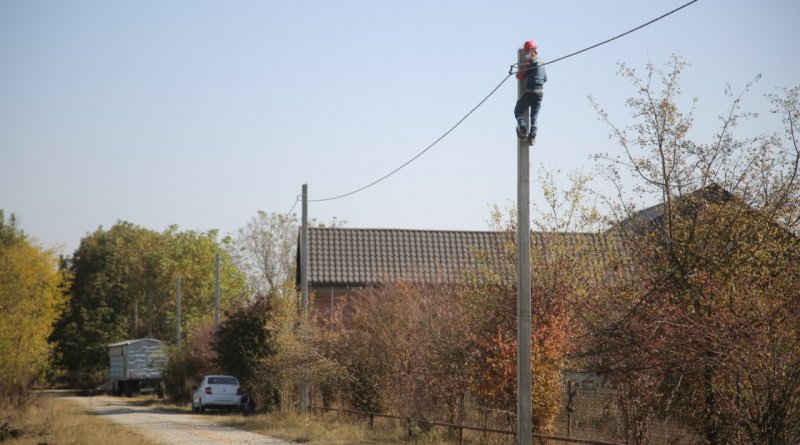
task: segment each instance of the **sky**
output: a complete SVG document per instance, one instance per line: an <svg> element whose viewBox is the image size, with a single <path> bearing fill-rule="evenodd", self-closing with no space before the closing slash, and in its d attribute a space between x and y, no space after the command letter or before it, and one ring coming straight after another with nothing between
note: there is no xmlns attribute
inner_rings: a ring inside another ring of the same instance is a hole
<svg viewBox="0 0 800 445"><path fill-rule="evenodd" d="M536 40L543 61L553 60L632 29L683 4L689 0L565 0L546 2L463 0L349 1L214 1L0 0L0 209L16 215L19 226L43 246L71 256L85 235L123 220L160 232L174 224L183 229L233 234L259 211L299 214L298 195L306 182L312 201L348 193L382 177L421 152L459 120L505 78L524 40ZM547 168L565 188L569 171L593 172L592 153L622 153L586 97L593 96L621 126L631 122L624 101L636 91L617 74L620 61L641 71L648 62L661 66L675 53L691 65L683 73L681 105L688 107L696 97L694 136L702 143L717 131L719 116L727 111L726 84L739 91L758 74L764 75L744 100L743 107L763 113L752 132L772 131L780 127L763 95L799 84L800 1L700 0L681 11L621 39L546 67L548 79L539 120L539 135L531 154L532 174ZM513 76L449 136L390 178L347 198L309 203L309 216L320 221L345 220L348 227L450 230L489 230L491 205L515 206L517 146L513 115L517 85ZM541 202L541 184L534 179L531 196L534 203Z"/></svg>

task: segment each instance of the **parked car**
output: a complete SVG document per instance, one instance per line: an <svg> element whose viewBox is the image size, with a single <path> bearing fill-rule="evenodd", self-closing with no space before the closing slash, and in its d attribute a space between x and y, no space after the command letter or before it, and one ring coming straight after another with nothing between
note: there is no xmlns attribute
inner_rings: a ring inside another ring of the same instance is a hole
<svg viewBox="0 0 800 445"><path fill-rule="evenodd" d="M192 410L198 412L203 412L208 408L215 408L238 409L241 403L241 399L244 392L241 387L237 378L231 376L221 375L210 375L204 377L202 383L196 388L192 398Z"/></svg>

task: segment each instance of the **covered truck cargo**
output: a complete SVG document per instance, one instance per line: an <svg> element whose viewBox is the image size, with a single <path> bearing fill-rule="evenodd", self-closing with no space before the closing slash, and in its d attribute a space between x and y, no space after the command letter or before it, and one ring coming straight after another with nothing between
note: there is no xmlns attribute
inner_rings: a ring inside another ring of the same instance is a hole
<svg viewBox="0 0 800 445"><path fill-rule="evenodd" d="M119 395L123 394L130 395L135 392L156 391L159 396L163 396L162 376L167 364L167 351L166 344L159 340L147 338L130 340L108 344L110 363L109 376L114 394Z"/></svg>

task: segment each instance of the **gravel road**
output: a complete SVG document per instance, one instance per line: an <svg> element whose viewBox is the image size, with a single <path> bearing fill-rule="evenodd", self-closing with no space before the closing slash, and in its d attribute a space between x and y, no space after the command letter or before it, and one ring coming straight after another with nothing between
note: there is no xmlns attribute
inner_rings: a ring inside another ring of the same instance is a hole
<svg viewBox="0 0 800 445"><path fill-rule="evenodd" d="M136 405L132 400L118 397L106 396L97 396L93 397L63 397L80 404L100 416L123 425L136 431L151 440L167 445L227 445L234 444L257 445L297 445L294 443L276 439L222 425L215 421L215 414L194 414L189 412Z"/></svg>

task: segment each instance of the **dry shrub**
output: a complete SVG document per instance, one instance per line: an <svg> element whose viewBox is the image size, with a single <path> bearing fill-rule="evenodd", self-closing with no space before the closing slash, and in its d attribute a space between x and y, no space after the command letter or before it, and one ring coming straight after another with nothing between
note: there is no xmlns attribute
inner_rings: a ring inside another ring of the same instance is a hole
<svg viewBox="0 0 800 445"><path fill-rule="evenodd" d="M212 346L214 338L214 330L211 324L198 326L187 338L185 348L170 350L168 363L164 375L164 379L167 391L175 403L185 403L189 401L193 392L192 386L200 383L204 375L220 373L217 363L216 356Z"/></svg>
<svg viewBox="0 0 800 445"><path fill-rule="evenodd" d="M388 412L423 420L457 420L461 417L459 411L466 387L465 372L464 325L454 289L442 286L410 285L406 283L398 283L364 290L355 297L355 313L350 326L346 327L331 351L335 360L342 364L347 373L342 390L346 400L354 407L371 412Z"/></svg>

